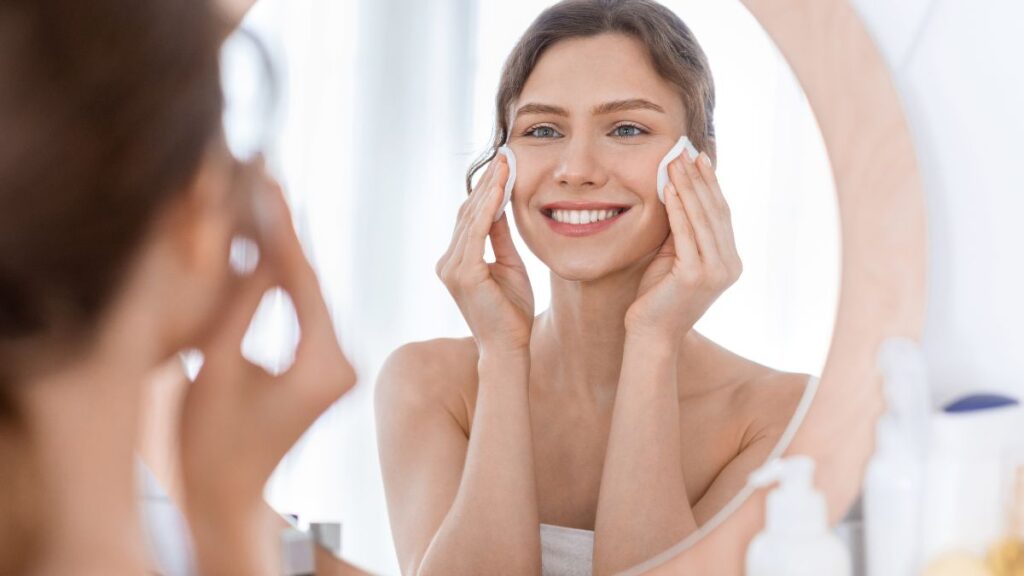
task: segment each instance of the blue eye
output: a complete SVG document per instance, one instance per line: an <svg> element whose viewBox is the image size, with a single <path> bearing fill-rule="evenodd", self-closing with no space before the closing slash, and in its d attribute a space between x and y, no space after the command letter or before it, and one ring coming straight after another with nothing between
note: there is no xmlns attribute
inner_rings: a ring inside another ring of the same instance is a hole
<svg viewBox="0 0 1024 576"><path fill-rule="evenodd" d="M550 126L537 126L527 131L525 135L537 138L556 138L562 135Z"/></svg>
<svg viewBox="0 0 1024 576"><path fill-rule="evenodd" d="M613 131L613 135L617 137L628 138L636 137L644 134L647 132L635 125L622 125L617 127Z"/></svg>

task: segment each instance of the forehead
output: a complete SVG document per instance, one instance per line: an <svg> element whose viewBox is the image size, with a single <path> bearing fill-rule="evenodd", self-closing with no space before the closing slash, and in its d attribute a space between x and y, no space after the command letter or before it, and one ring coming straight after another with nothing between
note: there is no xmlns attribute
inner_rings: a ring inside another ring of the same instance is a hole
<svg viewBox="0 0 1024 576"><path fill-rule="evenodd" d="M683 106L677 88L656 72L647 49L639 40L622 34L609 33L596 36L563 40L548 48L540 58L527 80L518 100L519 104L530 102L555 105L571 110L584 110L605 102L638 98L649 100L659 105L670 114L683 115Z"/></svg>

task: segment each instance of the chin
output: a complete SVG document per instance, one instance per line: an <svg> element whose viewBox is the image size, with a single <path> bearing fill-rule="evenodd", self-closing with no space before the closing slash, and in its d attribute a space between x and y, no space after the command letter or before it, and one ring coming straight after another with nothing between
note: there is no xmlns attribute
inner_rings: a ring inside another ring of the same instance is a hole
<svg viewBox="0 0 1024 576"><path fill-rule="evenodd" d="M606 252L601 254L586 255L576 254L560 254L553 257L546 255L540 258L554 275L564 280L575 282L593 282L615 274L629 268L636 263L634 259L626 261Z"/></svg>

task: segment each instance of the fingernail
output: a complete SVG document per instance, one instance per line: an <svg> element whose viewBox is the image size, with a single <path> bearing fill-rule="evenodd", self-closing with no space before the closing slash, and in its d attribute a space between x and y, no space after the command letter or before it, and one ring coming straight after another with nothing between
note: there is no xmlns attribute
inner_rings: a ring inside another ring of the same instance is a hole
<svg viewBox="0 0 1024 576"><path fill-rule="evenodd" d="M705 153L701 153L700 157L701 161L706 167L711 168L712 164L709 156Z"/></svg>

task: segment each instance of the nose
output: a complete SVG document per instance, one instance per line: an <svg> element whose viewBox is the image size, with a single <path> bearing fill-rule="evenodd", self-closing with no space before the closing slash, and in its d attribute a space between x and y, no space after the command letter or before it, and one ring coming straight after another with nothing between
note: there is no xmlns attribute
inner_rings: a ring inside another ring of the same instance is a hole
<svg viewBox="0 0 1024 576"><path fill-rule="evenodd" d="M576 190L587 189L594 189L602 187L607 180L607 173L600 158L595 154L594 144L584 138L572 138L563 149L554 176L560 187Z"/></svg>

